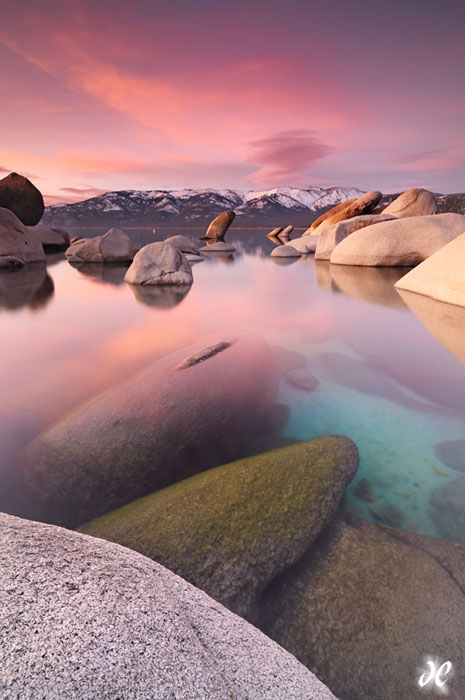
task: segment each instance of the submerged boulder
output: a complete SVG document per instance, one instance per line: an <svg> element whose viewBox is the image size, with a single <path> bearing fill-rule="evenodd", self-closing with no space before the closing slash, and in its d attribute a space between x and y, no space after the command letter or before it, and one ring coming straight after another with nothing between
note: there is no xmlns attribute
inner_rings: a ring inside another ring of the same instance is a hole
<svg viewBox="0 0 465 700"><path fill-rule="evenodd" d="M338 244L331 255L330 262L334 264L368 266L411 266L416 265L435 253L448 243L465 232L465 217L459 214L447 213L429 216L409 217L382 222L368 226L353 233Z"/></svg>
<svg viewBox="0 0 465 700"><path fill-rule="evenodd" d="M432 215L438 213L438 207L436 199L433 193L427 190L419 188L415 188L406 191L399 196L393 201L383 210L383 214L389 214L398 218L418 216Z"/></svg>
<svg viewBox="0 0 465 700"><path fill-rule="evenodd" d="M235 212L228 210L221 213L211 221L207 229L205 236L206 239L213 239L220 240L224 239L226 233L235 218Z"/></svg>
<svg viewBox="0 0 465 700"><path fill-rule="evenodd" d="M276 575L300 558L332 516L358 466L358 452L353 442L341 436L330 436L299 443L245 459L202 473L141 499L84 526L81 531L119 543L152 558L189 581L238 614L251 618L256 597Z"/></svg>
<svg viewBox="0 0 465 700"><path fill-rule="evenodd" d="M91 262L98 263L121 262L132 261L138 249L130 237L120 229L112 228L106 234L92 238L75 238L71 239L71 244L65 254L70 262Z"/></svg>
<svg viewBox="0 0 465 700"><path fill-rule="evenodd" d="M25 177L14 172L0 180L0 207L4 207L12 211L25 226L34 226L38 224L44 212L44 201L41 192Z"/></svg>
<svg viewBox="0 0 465 700"><path fill-rule="evenodd" d="M131 284L144 285L192 285L193 278L191 266L181 251L166 242L156 242L147 245L137 252L132 263L125 276L125 281Z"/></svg>
<svg viewBox="0 0 465 700"><path fill-rule="evenodd" d="M433 654L444 661L451 660L456 673L448 684L451 698L459 699L465 684L465 668L461 662L465 657L465 598L463 585L465 578L465 547L399 531L391 528L382 528L349 516L331 525L304 558L272 583L263 599L261 628L321 678L341 700L385 700L393 698L415 700L424 697L418 686L419 670L426 654Z"/></svg>
<svg viewBox="0 0 465 700"><path fill-rule="evenodd" d="M258 336L242 335L230 338L217 337L197 342L188 348L170 355L154 363L131 379L105 392L76 410L36 438L26 450L22 467L23 479L31 494L53 521L73 526L78 525L146 494L204 470L234 460L259 427L267 411L274 402L278 384L278 372L270 347Z"/></svg>
<svg viewBox="0 0 465 700"><path fill-rule="evenodd" d="M0 653L2 697L90 700L96 698L130 698L134 700L199 699L272 700L336 700L331 692L293 657L259 631L165 568L134 552L110 543L60 528L0 515L0 553L3 631Z"/></svg>
<svg viewBox="0 0 465 700"><path fill-rule="evenodd" d="M341 241L354 232L362 228L396 218L392 216L381 214L369 214L354 217L328 226L319 234L315 254L315 260L329 260L334 249Z"/></svg>
<svg viewBox="0 0 465 700"><path fill-rule="evenodd" d="M45 254L41 243L38 237L33 234L29 228L25 226L13 212L5 208L0 208L0 268L5 267L20 267L26 264L45 261Z"/></svg>
<svg viewBox="0 0 465 700"><path fill-rule="evenodd" d="M41 226L35 226L33 227L28 227L40 240L45 250L62 250L68 248L70 244L69 234L62 229L51 229Z"/></svg>
<svg viewBox="0 0 465 700"><path fill-rule="evenodd" d="M459 235L451 236L452 240L438 250L420 265L400 279L396 284L397 289L426 296L441 302L465 307L465 285L464 266L465 244L465 216L458 214L443 214L436 217L459 217L456 229Z"/></svg>
<svg viewBox="0 0 465 700"><path fill-rule="evenodd" d="M433 490L430 495L430 508L431 516L435 524L438 531L442 536L465 544L465 511L464 507L465 499L465 478L464 476L451 480Z"/></svg>

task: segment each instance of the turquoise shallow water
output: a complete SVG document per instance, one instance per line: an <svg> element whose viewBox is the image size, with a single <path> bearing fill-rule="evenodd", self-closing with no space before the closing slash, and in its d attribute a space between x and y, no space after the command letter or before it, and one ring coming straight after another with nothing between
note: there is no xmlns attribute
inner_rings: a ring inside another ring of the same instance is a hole
<svg viewBox="0 0 465 700"><path fill-rule="evenodd" d="M90 266L75 269L60 255L48 256L47 276L42 271L22 277L0 275L1 322L5 341L0 349L0 378L4 399L1 411L2 471L1 509L22 515L20 488L14 469L16 455L32 438L94 394L128 377L154 359L212 332L254 331L271 344L298 354L298 361L316 381L310 391L281 380L278 401L290 407L289 419L281 434L299 440L332 433L346 434L356 442L361 455L359 473L348 490L345 508L373 520L370 505L386 501L397 508L400 526L424 533L441 536L430 510L430 494L446 483L464 475L440 462L433 449L437 443L465 437L465 367L448 347L444 346L407 307L392 285L404 272L396 270L331 269L328 264L315 264L311 256L283 265L268 257L273 245L262 232L231 231L227 238L237 246L235 255L212 257L194 266L194 284L184 297L170 288L150 296L138 296L123 280L125 268ZM354 492L361 477L370 481L374 502L359 499ZM141 229L132 233L139 244L161 238Z"/></svg>

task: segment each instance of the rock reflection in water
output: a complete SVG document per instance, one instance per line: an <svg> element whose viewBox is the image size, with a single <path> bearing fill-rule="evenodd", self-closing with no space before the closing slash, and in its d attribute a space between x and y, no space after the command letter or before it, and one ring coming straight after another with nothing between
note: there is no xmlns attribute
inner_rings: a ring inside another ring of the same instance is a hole
<svg viewBox="0 0 465 700"><path fill-rule="evenodd" d="M405 274L405 268L388 268L366 267L333 265L319 261L315 261L317 281L322 286L333 291L339 291L348 296L381 305L401 309L407 309L406 305L394 287L395 283Z"/></svg>
<svg viewBox="0 0 465 700"><path fill-rule="evenodd" d="M124 277L128 268L129 264L111 263L72 263L68 263L82 274L93 279L94 281L105 284L111 284L116 286L124 284Z"/></svg>
<svg viewBox="0 0 465 700"><path fill-rule="evenodd" d="M415 293L399 290L399 294L411 310L432 335L465 365L465 308L438 301Z"/></svg>
<svg viewBox="0 0 465 700"><path fill-rule="evenodd" d="M52 280L47 273L46 266L40 263L36 264L29 264L18 270L0 270L0 307L9 310L18 310L25 307L35 310L45 307L51 299L54 293L54 285Z"/></svg>
<svg viewBox="0 0 465 700"><path fill-rule="evenodd" d="M164 309L168 309L177 306L186 296L193 285L140 285L130 284L129 286L138 302L148 306Z"/></svg>

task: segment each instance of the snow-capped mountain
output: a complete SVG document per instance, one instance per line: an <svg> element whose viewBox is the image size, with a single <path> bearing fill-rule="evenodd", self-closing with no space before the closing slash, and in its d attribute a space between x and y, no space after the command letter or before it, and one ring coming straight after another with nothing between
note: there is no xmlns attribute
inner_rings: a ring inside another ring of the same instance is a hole
<svg viewBox="0 0 465 700"><path fill-rule="evenodd" d="M290 224L307 226L326 209L348 199L360 196L363 191L352 187L333 187L326 189L314 186L299 188L282 186L267 190L243 192L234 190L195 189L173 190L127 190L111 192L73 204L60 204L47 207L41 225L70 226L155 226L159 225L174 226L203 226L221 211L228 209L234 210L237 217L235 225L244 226L276 226Z"/></svg>

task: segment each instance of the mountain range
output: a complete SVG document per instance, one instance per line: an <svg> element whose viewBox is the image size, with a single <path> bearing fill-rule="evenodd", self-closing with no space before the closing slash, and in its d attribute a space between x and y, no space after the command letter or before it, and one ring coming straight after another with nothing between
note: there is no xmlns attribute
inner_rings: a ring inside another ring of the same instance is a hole
<svg viewBox="0 0 465 700"><path fill-rule="evenodd" d="M107 226L146 227L204 227L220 212L228 209L236 212L234 227L273 227L291 224L306 227L323 212L341 202L362 195L363 191L357 188L336 186L325 189L317 186L299 188L282 186L263 191L244 192L230 189L136 190L125 190L110 192L77 203L52 205L46 208L41 225L62 227L103 227ZM454 211L465 212L465 194L451 195L438 195L439 211ZM397 194L383 196L382 204L391 201Z"/></svg>
<svg viewBox="0 0 465 700"><path fill-rule="evenodd" d="M162 190L126 190L110 192L77 203L52 205L46 208L41 225L70 226L146 226L153 227L161 225L176 227L194 226L202 227L223 210L234 210L236 214L235 226L275 226L291 224L307 226L325 210L345 200L360 196L363 191L353 187L333 187L326 189L314 186L302 188L279 187L263 191L244 192L228 189L222 190L206 189Z"/></svg>

